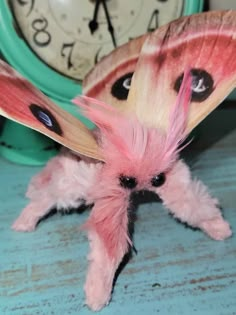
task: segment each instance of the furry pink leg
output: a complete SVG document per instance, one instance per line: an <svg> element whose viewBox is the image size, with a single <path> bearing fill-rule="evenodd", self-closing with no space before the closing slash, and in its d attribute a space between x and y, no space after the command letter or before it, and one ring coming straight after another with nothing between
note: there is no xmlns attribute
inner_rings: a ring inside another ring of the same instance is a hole
<svg viewBox="0 0 236 315"><path fill-rule="evenodd" d="M172 169L167 175L165 184L157 189L156 191L162 200L164 204L174 216L182 221L187 223L193 227L197 227L201 229L212 238L216 240L223 240L231 236L232 233L229 224L223 218L218 206L218 200L210 196L205 185L197 180L192 180L189 168L182 160L176 162L176 163Z"/></svg>
<svg viewBox="0 0 236 315"><path fill-rule="evenodd" d="M59 210L79 207L82 203L86 203L88 192L91 186L96 182L97 174L102 167L102 163L96 163L88 159L84 159L76 156L64 149L58 156L50 160L44 169L38 174L32 178L26 196L30 199L30 203L23 211L12 227L14 230L21 231L30 231L34 230L39 220L50 211L53 206ZM93 200L88 200L92 203L93 203Z"/></svg>
<svg viewBox="0 0 236 315"><path fill-rule="evenodd" d="M116 190L104 191L107 195L96 200L90 217L87 223L87 225L91 251L88 258L89 260L89 266L85 285L86 303L92 310L97 311L109 303L111 295L112 287L115 273L123 257L129 248L129 239L127 234L128 218L127 212L129 204L129 194L118 187ZM109 188L109 183L106 184Z"/></svg>
<svg viewBox="0 0 236 315"><path fill-rule="evenodd" d="M13 224L12 227L15 231L26 232L34 231L38 222L42 217L48 213L53 205L50 199L48 200L44 200L44 202L40 202L36 201L37 202L32 202L24 208L24 209L20 215Z"/></svg>

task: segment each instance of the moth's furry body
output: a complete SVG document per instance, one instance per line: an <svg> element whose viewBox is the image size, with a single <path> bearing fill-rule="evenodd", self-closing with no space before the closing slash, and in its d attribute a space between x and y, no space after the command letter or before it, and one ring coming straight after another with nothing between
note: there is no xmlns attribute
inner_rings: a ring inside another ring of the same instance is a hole
<svg viewBox="0 0 236 315"><path fill-rule="evenodd" d="M146 143L144 152L138 157L137 153L132 157L134 151L125 146L125 142L109 143L109 139L114 141L113 136L109 131L103 140L105 150L107 145L111 146L106 163L84 158L64 149L61 154L50 161L43 171L33 178L27 193L30 202L13 225L13 229L20 231L34 231L38 221L54 206L59 210L80 206L82 203L95 204L86 225L90 242L91 250L89 257L90 262L85 287L87 305L94 310L99 310L110 301L114 276L117 269L131 242L128 229L128 212L131 192L146 189L155 192L160 196L168 210L178 219L202 230L212 238L218 240L223 240L231 235L229 224L223 219L219 209L217 200L212 198L207 191L206 187L199 181L192 180L189 169L183 161L179 160L175 150L168 155L164 150L165 143L162 138L158 138L158 131L152 130L153 136L147 135L147 139L140 142L140 138L136 138L136 145ZM134 189L130 189L122 187L119 180L121 174L136 177L137 185ZM165 182L159 187L153 187L151 183L152 177L161 172L165 172ZM155 142L157 150L152 150ZM122 132L126 129L118 128ZM139 125L136 131L141 129Z"/></svg>

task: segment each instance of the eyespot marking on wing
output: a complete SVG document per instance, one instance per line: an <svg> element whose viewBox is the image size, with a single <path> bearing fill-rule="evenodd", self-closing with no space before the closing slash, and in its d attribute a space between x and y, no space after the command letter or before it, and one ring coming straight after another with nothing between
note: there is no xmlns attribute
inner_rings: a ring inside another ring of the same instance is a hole
<svg viewBox="0 0 236 315"><path fill-rule="evenodd" d="M119 100L125 100L128 98L128 94L130 89L131 82L133 74L133 72L131 72L124 75L117 80L116 81L113 85L111 89L111 94L116 98Z"/></svg>
<svg viewBox="0 0 236 315"><path fill-rule="evenodd" d="M63 134L62 130L58 122L52 113L47 109L39 106L40 105L35 104L31 104L29 107L30 110L36 119L42 123L45 127L59 135L62 136Z"/></svg>
<svg viewBox="0 0 236 315"><path fill-rule="evenodd" d="M191 70L192 78L192 95L191 100L194 102L202 102L204 101L210 96L214 89L214 81L211 75L206 71L202 69L193 69ZM183 79L183 74L181 74L177 79L174 84L174 90L178 93Z"/></svg>

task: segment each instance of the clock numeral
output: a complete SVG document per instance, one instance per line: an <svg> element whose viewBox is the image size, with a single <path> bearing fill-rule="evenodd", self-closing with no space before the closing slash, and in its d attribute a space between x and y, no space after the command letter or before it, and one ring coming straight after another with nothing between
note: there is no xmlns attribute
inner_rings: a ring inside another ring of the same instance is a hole
<svg viewBox="0 0 236 315"><path fill-rule="evenodd" d="M30 5L29 10L26 15L29 16L32 11L34 7L35 3L35 0L17 0L17 2L18 2L20 6L24 6L29 5L29 7Z"/></svg>
<svg viewBox="0 0 236 315"><path fill-rule="evenodd" d="M35 31L34 35L33 36L33 40L35 44L41 47L44 47L48 45L51 41L51 35L47 30L48 24L48 20L47 22L46 18L42 17L43 18L38 18L33 21L31 25L32 25L32 27Z"/></svg>
<svg viewBox="0 0 236 315"><path fill-rule="evenodd" d="M159 10L155 9L157 10L154 10L151 16L148 26L147 31L150 32L154 31L159 26L158 21Z"/></svg>
<svg viewBox="0 0 236 315"><path fill-rule="evenodd" d="M61 56L63 57L67 57L67 68L70 69L73 67L72 59L72 55L75 43L76 42L71 42L73 43L64 43L61 49Z"/></svg>

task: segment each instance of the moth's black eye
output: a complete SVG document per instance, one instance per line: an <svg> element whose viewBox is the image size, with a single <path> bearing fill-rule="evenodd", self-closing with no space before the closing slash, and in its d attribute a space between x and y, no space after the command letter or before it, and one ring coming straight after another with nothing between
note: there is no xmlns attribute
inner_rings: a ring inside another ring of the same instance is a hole
<svg viewBox="0 0 236 315"><path fill-rule="evenodd" d="M192 78L192 101L197 102L202 102L208 98L213 91L214 89L214 82L212 76L206 71L202 69L193 69L191 70ZM174 88L176 92L180 92L179 91L183 78L183 74L181 74L177 79L174 85Z"/></svg>
<svg viewBox="0 0 236 315"><path fill-rule="evenodd" d="M50 111L44 108L43 108L36 104L31 104L29 107L29 108L36 119L42 123L45 127L54 132L58 134L58 135L62 135L63 133L61 128L59 124L56 119Z"/></svg>
<svg viewBox="0 0 236 315"><path fill-rule="evenodd" d="M164 184L165 182L165 180L166 178L164 173L160 173L160 174L154 176L151 180L151 182L152 186L157 187L158 187Z"/></svg>
<svg viewBox="0 0 236 315"><path fill-rule="evenodd" d="M127 189L132 189L136 187L137 185L137 181L135 177L126 176L124 175L120 175L119 179L121 187L123 187Z"/></svg>
<svg viewBox="0 0 236 315"><path fill-rule="evenodd" d="M119 78L113 85L111 89L111 94L116 98L119 100L125 100L128 98L129 88L130 90L131 81L133 74L133 72L129 72L131 73L128 73Z"/></svg>

